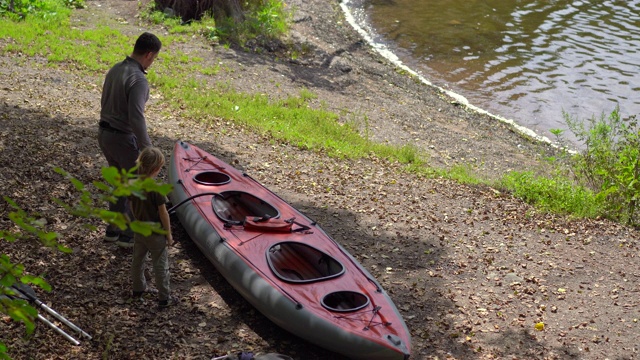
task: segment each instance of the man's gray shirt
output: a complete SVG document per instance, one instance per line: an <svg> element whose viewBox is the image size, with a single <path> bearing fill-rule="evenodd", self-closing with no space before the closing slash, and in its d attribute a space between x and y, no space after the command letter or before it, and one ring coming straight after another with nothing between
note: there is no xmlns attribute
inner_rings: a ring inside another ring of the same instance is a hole
<svg viewBox="0 0 640 360"><path fill-rule="evenodd" d="M145 105L149 98L149 86L142 65L132 58L127 56L125 60L113 66L106 75L102 94L100 120L109 123L111 127L123 132L135 135L140 149L151 146L151 141L148 134L144 115Z"/></svg>

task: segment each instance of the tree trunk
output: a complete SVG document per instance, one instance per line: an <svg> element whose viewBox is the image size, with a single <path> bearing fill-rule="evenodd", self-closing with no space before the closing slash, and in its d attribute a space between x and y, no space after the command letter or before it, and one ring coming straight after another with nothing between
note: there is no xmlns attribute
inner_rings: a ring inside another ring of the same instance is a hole
<svg viewBox="0 0 640 360"><path fill-rule="evenodd" d="M224 15L220 15L231 18L237 23L244 22L244 15L242 7L239 0L213 0L214 6L214 14L216 17L215 12L216 8L222 11Z"/></svg>
<svg viewBox="0 0 640 360"><path fill-rule="evenodd" d="M216 20L221 20L227 18L231 18L236 23L244 22L244 13L241 5L240 0L156 0L156 5L159 10L167 12L170 8L176 15L181 17L183 21L199 20L206 12L213 11L213 15Z"/></svg>

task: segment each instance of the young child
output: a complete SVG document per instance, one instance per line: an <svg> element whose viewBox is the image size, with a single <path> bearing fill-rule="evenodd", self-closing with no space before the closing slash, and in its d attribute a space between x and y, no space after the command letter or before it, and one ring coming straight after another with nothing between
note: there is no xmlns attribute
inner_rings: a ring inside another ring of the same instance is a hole
<svg viewBox="0 0 640 360"><path fill-rule="evenodd" d="M166 206L167 198L159 193L155 192L148 192L144 200L134 196L130 197L132 212L137 221L160 222L168 234L164 235L153 233L147 237L137 233L134 235L133 256L131 272L133 284L133 297L141 297L147 289L143 269L146 256L150 252L156 287L158 291L159 307L166 307L177 304L177 300L170 296L170 283L168 253L168 247L174 244L171 232L170 219ZM140 154L137 160L139 176L153 178L157 177L165 162L163 154L157 147L147 147Z"/></svg>

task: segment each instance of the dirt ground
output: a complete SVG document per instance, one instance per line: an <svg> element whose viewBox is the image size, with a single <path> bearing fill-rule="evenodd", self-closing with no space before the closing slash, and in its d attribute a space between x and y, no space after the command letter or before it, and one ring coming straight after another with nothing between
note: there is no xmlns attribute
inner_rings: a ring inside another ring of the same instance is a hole
<svg viewBox="0 0 640 360"><path fill-rule="evenodd" d="M636 359L640 333L638 300L640 269L637 259L638 232L604 220L575 220L542 214L506 194L487 187L461 185L443 179L427 179L402 172L401 166L377 159L344 160L282 144L221 119L206 125L166 108L160 94L153 89L147 112L152 141L169 155L175 140L187 140L241 168L312 218L356 257L383 285L401 311L412 334L412 359ZM1 252L24 264L30 273L45 275L54 291L38 293L41 299L94 337L75 347L40 323L34 335L25 338L24 327L3 318L0 336L14 359L206 359L243 350L257 353L278 352L299 360L344 359L279 329L250 306L216 271L200 253L174 217L173 232L179 244L171 250L172 284L181 304L159 312L152 298L145 304L132 303L128 297L130 251L102 242L102 227L87 229L83 220L70 217L51 198L72 202L77 194L69 182L52 170L59 166L87 184L98 179L105 163L96 142L102 74L86 75L69 66L48 67L45 59L0 51L0 193L45 221L74 253L65 255L27 241L0 244ZM337 2L292 0L289 4L296 12L291 42L312 50L293 62L266 52L259 54L212 46L195 37L192 43L170 45L228 68L209 78L248 93L262 92L275 96L297 95L303 87L318 95L317 101L349 119L366 118L361 127L376 141L399 144L414 143L429 154L432 167L468 164L482 176L493 177L512 169L538 169L549 147L529 140L499 121L474 112L404 74L375 53L344 20ZM86 9L76 11L71 25L84 29L104 23L132 36L149 29L162 37L166 30L143 23L136 17L138 3L125 0L90 0ZM11 229L8 203L0 202L0 229ZM546 325L541 332L533 327L541 321ZM0 39L1 50L11 39Z"/></svg>

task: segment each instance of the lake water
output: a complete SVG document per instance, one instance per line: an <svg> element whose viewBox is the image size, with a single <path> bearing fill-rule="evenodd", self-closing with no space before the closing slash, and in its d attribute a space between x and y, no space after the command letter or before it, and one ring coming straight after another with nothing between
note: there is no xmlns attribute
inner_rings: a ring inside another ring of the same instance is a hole
<svg viewBox="0 0 640 360"><path fill-rule="evenodd" d="M562 111L581 120L610 113L618 104L623 117L640 113L640 52L640 1L466 0L349 0L345 3L356 23L369 33L373 41L383 45L400 59L402 63L418 73L435 85L463 96L472 104L491 113L508 119L551 139L550 129L566 129Z"/></svg>

